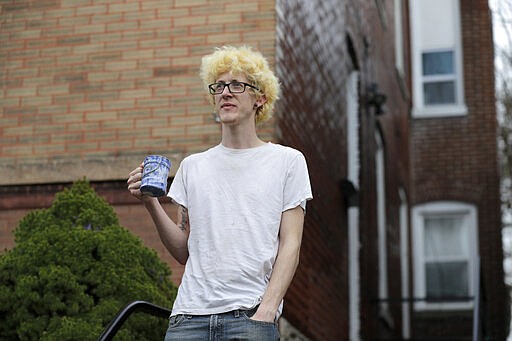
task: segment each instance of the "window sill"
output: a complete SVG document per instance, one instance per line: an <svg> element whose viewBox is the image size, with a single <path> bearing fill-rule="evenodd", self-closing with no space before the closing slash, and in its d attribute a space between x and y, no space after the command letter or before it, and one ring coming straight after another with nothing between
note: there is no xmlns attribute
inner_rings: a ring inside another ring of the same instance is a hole
<svg viewBox="0 0 512 341"><path fill-rule="evenodd" d="M467 106L463 105L439 105L435 106L431 106L419 108L412 108L412 118L418 118L416 119L427 118L440 118L451 117L466 116L468 112Z"/></svg>
<svg viewBox="0 0 512 341"><path fill-rule="evenodd" d="M414 308L415 312L446 311L456 311L473 310L473 302L446 302L426 303L422 302L420 303L415 303Z"/></svg>

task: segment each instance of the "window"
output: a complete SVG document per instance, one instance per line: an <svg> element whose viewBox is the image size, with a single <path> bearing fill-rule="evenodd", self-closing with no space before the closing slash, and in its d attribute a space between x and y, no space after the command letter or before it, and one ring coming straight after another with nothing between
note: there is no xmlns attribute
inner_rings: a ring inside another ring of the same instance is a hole
<svg viewBox="0 0 512 341"><path fill-rule="evenodd" d="M455 0L410 0L411 26L412 68L413 84L413 117L436 117L464 115L468 112L464 102L462 56L459 2Z"/></svg>
<svg viewBox="0 0 512 341"><path fill-rule="evenodd" d="M469 253L467 248L468 242L467 230L464 229L464 215L457 213L440 213L425 217L424 222L424 247L426 287L426 298L430 298L437 299L445 297L467 297L469 293L468 290L468 283Z"/></svg>
<svg viewBox="0 0 512 341"><path fill-rule="evenodd" d="M424 52L422 55L423 96L425 106L440 104L455 104L456 102L455 86L456 82L456 77L454 68L453 51L439 51L437 52Z"/></svg>
<svg viewBox="0 0 512 341"><path fill-rule="evenodd" d="M477 238L476 229L477 223L476 210L474 206L456 202L435 202L416 206L413 210L413 229L414 255L415 297L426 301L420 301L415 305L416 309L467 309L472 307L471 298L474 294L473 284L477 254Z"/></svg>

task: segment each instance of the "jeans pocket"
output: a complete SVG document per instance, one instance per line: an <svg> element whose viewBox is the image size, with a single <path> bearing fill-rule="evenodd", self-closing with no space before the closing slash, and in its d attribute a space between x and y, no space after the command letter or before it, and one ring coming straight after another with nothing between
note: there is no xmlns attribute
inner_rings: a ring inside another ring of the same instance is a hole
<svg viewBox="0 0 512 341"><path fill-rule="evenodd" d="M173 328L177 327L184 321L186 316L183 314L179 314L177 315L171 316L169 319L169 328Z"/></svg>
<svg viewBox="0 0 512 341"><path fill-rule="evenodd" d="M277 322L272 322L255 320L250 317L244 311L241 315L243 324L243 327L245 331L245 335L251 340L257 340L276 341L280 338L278 326Z"/></svg>
<svg viewBox="0 0 512 341"><path fill-rule="evenodd" d="M249 312L242 312L242 315L244 319L249 321L251 323L263 325L277 325L277 321L276 320L272 321L264 321L256 320L252 319L252 315L253 316L255 312L252 312L252 314L249 310Z"/></svg>

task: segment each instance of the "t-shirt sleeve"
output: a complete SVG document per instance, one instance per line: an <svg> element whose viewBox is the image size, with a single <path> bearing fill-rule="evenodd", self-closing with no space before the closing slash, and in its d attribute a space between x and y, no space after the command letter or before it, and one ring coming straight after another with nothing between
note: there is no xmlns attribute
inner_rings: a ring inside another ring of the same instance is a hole
<svg viewBox="0 0 512 341"><path fill-rule="evenodd" d="M182 161L170 186L169 192L168 192L167 196L171 198L175 202L180 205L186 207L188 206L187 201L187 194L185 185L184 172L184 161Z"/></svg>
<svg viewBox="0 0 512 341"><path fill-rule="evenodd" d="M312 199L312 193L308 170L306 161L302 153L299 152L292 161L288 170L284 187L284 191L283 212L289 209L291 209L300 205L305 211L306 202Z"/></svg>

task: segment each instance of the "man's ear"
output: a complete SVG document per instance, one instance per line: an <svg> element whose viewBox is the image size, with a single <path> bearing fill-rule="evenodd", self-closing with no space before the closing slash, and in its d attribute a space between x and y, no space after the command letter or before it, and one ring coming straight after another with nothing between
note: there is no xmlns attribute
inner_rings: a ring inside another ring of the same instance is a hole
<svg viewBox="0 0 512 341"><path fill-rule="evenodd" d="M260 107L267 102L267 99L265 95L261 95L256 101L255 105L258 107Z"/></svg>

